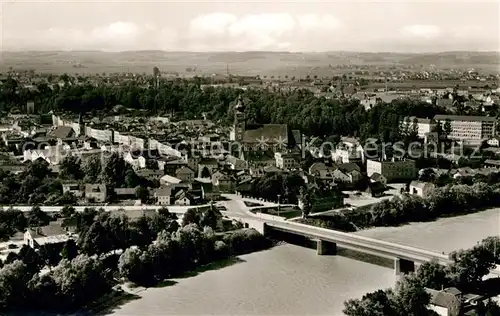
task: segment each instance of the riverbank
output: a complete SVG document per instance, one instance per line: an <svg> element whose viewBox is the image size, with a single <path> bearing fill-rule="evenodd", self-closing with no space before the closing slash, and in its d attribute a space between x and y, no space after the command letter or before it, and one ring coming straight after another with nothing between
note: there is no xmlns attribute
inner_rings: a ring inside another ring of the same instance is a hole
<svg viewBox="0 0 500 316"><path fill-rule="evenodd" d="M496 186L491 186L484 183L476 183L472 185L452 185L435 189L428 197L424 198L414 195L405 194L401 196L394 197L390 200L385 200L373 205L352 209L344 209L329 215L312 216L309 218L296 220L302 223L347 232L352 232L375 227L394 227L408 224L414 222L431 222L441 218L452 217L480 212L492 208L500 206L500 188Z"/></svg>
<svg viewBox="0 0 500 316"><path fill-rule="evenodd" d="M266 250L238 256L238 262L219 269L211 269L193 276L172 279L172 286L149 288L140 293L141 298L119 305L112 311L112 315L120 316L141 315L249 315L339 315L345 300L351 297L359 297L365 293L383 287L391 287L394 283L395 278L393 270L340 256L317 256L314 250L290 244L283 244Z"/></svg>
<svg viewBox="0 0 500 316"><path fill-rule="evenodd" d="M394 227L377 227L356 231L354 234L386 241L407 245L439 252L449 253L455 250L469 248L475 246L477 242L490 236L498 236L500 233L500 208L491 208L489 209L465 215L442 218L432 222L412 222L405 225Z"/></svg>

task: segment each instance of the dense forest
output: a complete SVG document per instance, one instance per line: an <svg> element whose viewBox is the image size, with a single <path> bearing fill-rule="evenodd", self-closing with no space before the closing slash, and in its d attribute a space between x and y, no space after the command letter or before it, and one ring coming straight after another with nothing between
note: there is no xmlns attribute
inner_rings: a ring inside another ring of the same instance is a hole
<svg viewBox="0 0 500 316"><path fill-rule="evenodd" d="M132 80L124 81L119 84L81 82L74 84L70 76L61 76L63 85L46 83L36 84L33 89L28 89L12 78L4 80L0 93L0 111L23 112L27 101L34 101L38 112L68 112L85 113L95 117L98 111L108 112L119 104L132 109L139 110L148 115L162 115L174 113L177 118L182 119L201 118L205 113L208 118L218 122L229 123L232 117L231 106L240 95L245 101L248 123L284 123L295 129L299 129L307 135L325 137L332 135L346 135L357 136L361 138L376 137L384 141L392 141L398 138L399 130L399 120L404 116L414 116L427 118L446 113L445 109L424 102L407 100L396 100L391 103L368 110L361 106L358 100L338 99L327 99L323 97L317 97L309 89L299 89L284 91L275 88L259 89L252 88L203 86L196 78L191 80L179 79L173 81L161 80L157 82L141 83Z"/></svg>

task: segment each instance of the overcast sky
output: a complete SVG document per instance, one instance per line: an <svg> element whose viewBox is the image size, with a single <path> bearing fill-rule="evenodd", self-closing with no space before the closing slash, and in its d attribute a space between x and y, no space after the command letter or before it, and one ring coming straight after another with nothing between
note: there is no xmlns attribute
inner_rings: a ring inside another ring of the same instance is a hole
<svg viewBox="0 0 500 316"><path fill-rule="evenodd" d="M118 51L124 50L209 51L246 51L251 50L296 51L392 51L417 52L463 50L499 50L499 0L441 1L333 1L259 1L255 0L239 1L170 1L166 0L148 1L108 1L46 0L36 1L12 0L2 5L1 46L3 50L95 50Z"/></svg>

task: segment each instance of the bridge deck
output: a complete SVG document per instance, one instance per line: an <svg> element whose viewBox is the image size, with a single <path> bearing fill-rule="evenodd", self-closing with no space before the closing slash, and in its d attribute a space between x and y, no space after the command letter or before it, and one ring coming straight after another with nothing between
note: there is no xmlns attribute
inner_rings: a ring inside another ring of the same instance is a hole
<svg viewBox="0 0 500 316"><path fill-rule="evenodd" d="M399 258L413 261L419 263L427 262L434 259L443 264L447 264L451 262L447 254L427 250L409 246L388 242L366 237L321 228L297 223L288 222L266 221L266 225L274 229L294 233L335 243L340 246L349 249L360 251L374 255L389 258Z"/></svg>

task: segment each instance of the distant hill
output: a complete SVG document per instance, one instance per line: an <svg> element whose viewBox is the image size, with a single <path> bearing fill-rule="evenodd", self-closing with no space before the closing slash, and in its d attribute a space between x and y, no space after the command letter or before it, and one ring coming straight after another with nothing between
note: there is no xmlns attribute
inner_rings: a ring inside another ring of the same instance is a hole
<svg viewBox="0 0 500 316"><path fill-rule="evenodd" d="M0 66L3 73L11 67L19 71L33 69L38 72L69 73L87 73L138 72L152 73L153 66L158 66L162 72L185 74L210 75L214 73L226 73L226 66L232 74L248 75L287 76L301 76L312 75L325 76L352 70L348 65L373 67L380 70L392 68L404 70L409 68L418 69L427 69L432 65L436 68L474 69L495 73L499 73L500 59L500 52L454 52L411 54L405 53L366 53L344 52L304 53L274 52L221 52L211 53L181 52L147 51L106 52L94 51L76 51L66 52L60 51L46 52L5 52L1 53ZM196 68L196 73L187 70Z"/></svg>

